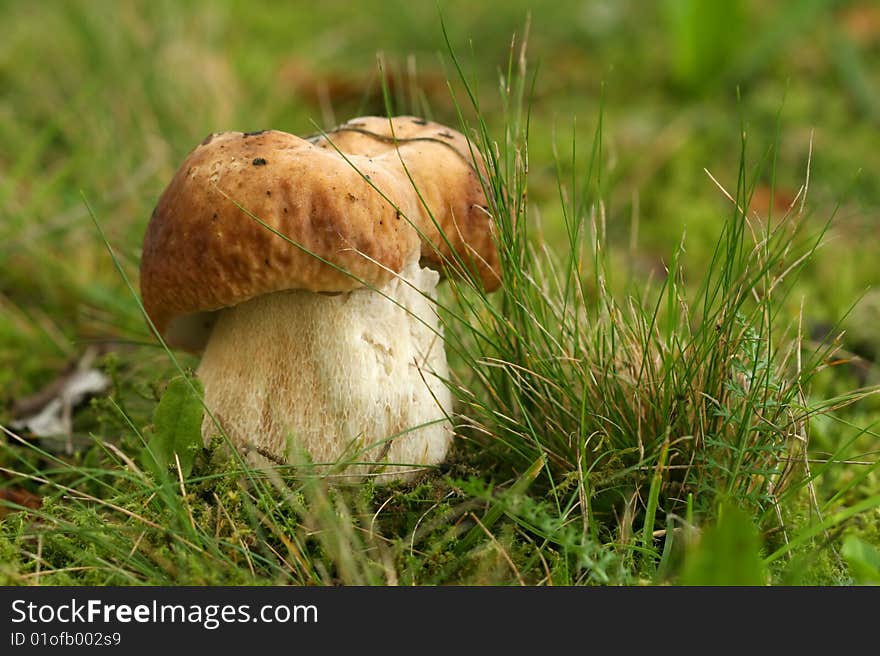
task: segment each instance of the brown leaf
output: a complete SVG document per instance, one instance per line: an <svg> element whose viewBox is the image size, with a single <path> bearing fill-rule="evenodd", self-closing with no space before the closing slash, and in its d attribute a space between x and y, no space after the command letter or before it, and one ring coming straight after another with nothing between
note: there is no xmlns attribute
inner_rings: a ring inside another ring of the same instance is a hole
<svg viewBox="0 0 880 656"><path fill-rule="evenodd" d="M840 15L840 22L843 29L850 38L857 44L861 46L869 46L880 42L880 6L874 1L852 5L843 10Z"/></svg>
<svg viewBox="0 0 880 656"><path fill-rule="evenodd" d="M757 185L752 196L749 208L749 214L757 213L762 218L766 218L770 212L772 206L772 214L774 218L778 218L789 212L796 198L796 192L789 189L777 187L773 189L768 185L761 184Z"/></svg>
<svg viewBox="0 0 880 656"><path fill-rule="evenodd" d="M367 107L384 107L382 83L377 72L368 68L350 71L330 70L320 71L315 68L314 64L300 57L291 57L282 66L278 75L279 81L283 87L291 90L308 102L316 105L362 103ZM445 99L448 95L446 80L438 71L433 70L414 74L410 71L404 72L386 69L385 73L385 82L392 97L401 92L407 93L412 85L433 102Z"/></svg>
<svg viewBox="0 0 880 656"><path fill-rule="evenodd" d="M0 488L0 519L11 513L18 510L10 507L4 503L5 502L32 509L37 509L41 507L42 501L41 497L19 487L9 487L5 488Z"/></svg>

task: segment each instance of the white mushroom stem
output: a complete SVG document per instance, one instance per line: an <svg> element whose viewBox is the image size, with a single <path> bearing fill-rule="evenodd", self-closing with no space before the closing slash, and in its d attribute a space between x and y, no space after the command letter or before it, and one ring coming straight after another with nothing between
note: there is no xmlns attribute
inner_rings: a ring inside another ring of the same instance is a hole
<svg viewBox="0 0 880 656"><path fill-rule="evenodd" d="M380 291L365 289L330 296L298 290L272 293L220 312L197 373L204 383L206 403L235 445L283 462L301 463L303 451L317 464L351 462L344 474L374 474L384 479L402 479L422 465L439 464L446 455L453 433L446 417L451 410L451 395L443 380L449 376L435 305L418 290L433 298L439 275L414 261ZM202 429L206 442L220 432L207 414Z"/></svg>

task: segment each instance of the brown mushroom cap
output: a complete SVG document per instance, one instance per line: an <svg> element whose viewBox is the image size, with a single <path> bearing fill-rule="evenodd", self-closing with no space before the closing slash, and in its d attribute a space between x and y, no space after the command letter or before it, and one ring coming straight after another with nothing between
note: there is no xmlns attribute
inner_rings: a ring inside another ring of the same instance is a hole
<svg viewBox="0 0 880 656"><path fill-rule="evenodd" d="M265 294L292 288L317 292L345 292L364 286L383 286L419 252L423 265L440 268L457 254L490 291L500 284L496 253L479 178L464 135L439 125L412 117L393 118L395 141L387 118L368 117L351 121L326 136L307 140L275 130L253 133L227 132L209 136L189 154L162 195L146 229L141 266L141 289L144 307L156 327L171 345L197 350L204 346L211 320L204 314Z"/></svg>
<svg viewBox="0 0 880 656"><path fill-rule="evenodd" d="M442 271L446 263L458 264L453 251L478 275L487 291L494 291L500 283L497 253L491 231L487 205L478 174L485 175L484 164L476 148L459 132L438 123L411 116L400 116L390 120L386 117L361 117L353 119L335 129L325 137L315 138L315 144L322 148L373 157L379 156L398 166L404 179L409 175L416 183L418 193L430 209L430 214L420 207L418 228L422 238L421 260L423 265Z"/></svg>

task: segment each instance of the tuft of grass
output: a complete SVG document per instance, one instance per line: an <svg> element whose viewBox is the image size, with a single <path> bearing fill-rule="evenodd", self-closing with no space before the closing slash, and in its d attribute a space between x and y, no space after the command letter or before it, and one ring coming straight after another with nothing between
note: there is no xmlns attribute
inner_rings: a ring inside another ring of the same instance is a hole
<svg viewBox="0 0 880 656"><path fill-rule="evenodd" d="M757 175L747 170L745 130L735 192L722 191L732 205L707 268L694 283L680 264L685 240L667 263L662 280L637 287L615 287L606 234L606 213L601 198L603 167L602 114L597 125L587 172L578 173L572 140L571 184L558 183L567 248L555 249L536 235L528 210L528 84L524 46L512 51L501 84L504 130L498 138L492 138L475 93L452 54L475 118L473 126L463 119L463 128L472 129L486 162L485 188L495 225L505 284L494 300L468 285L453 283L454 293L467 313L446 315L446 338L461 359L461 377L454 387L463 410L461 431L489 450L495 476L510 476L542 457L546 464L538 490L555 501L558 523L575 522L592 543L615 539L640 558L645 571L652 572L665 545L657 536L672 536L664 527L693 512L710 522L720 502L734 505L786 536L780 505L782 498L812 484L807 455L810 420L864 397L868 392L821 400L808 398L806 391L835 350L834 344L819 344L810 352L803 343L802 316L785 314L791 283L815 254L828 225L806 236L802 219L807 182L784 217L771 224L747 214ZM521 524L533 530L535 523L508 509ZM774 146L765 159L775 165Z"/></svg>

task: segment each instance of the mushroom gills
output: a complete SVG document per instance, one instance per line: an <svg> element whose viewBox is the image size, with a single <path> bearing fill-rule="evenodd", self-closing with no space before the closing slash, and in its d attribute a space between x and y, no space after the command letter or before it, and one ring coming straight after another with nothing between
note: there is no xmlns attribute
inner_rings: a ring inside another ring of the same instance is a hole
<svg viewBox="0 0 880 656"><path fill-rule="evenodd" d="M279 461L301 464L304 452L322 474L340 471L347 476L374 475L384 480L408 478L422 466L440 463L445 457L453 434L448 419L453 399L444 381L449 376L441 331L433 302L439 274L412 261L391 282L379 290L363 289L331 296L299 290L273 292L219 312L197 374L204 383L206 404L236 447ZM207 413L201 430L206 443L220 431ZM338 470L322 466L336 463Z"/></svg>

